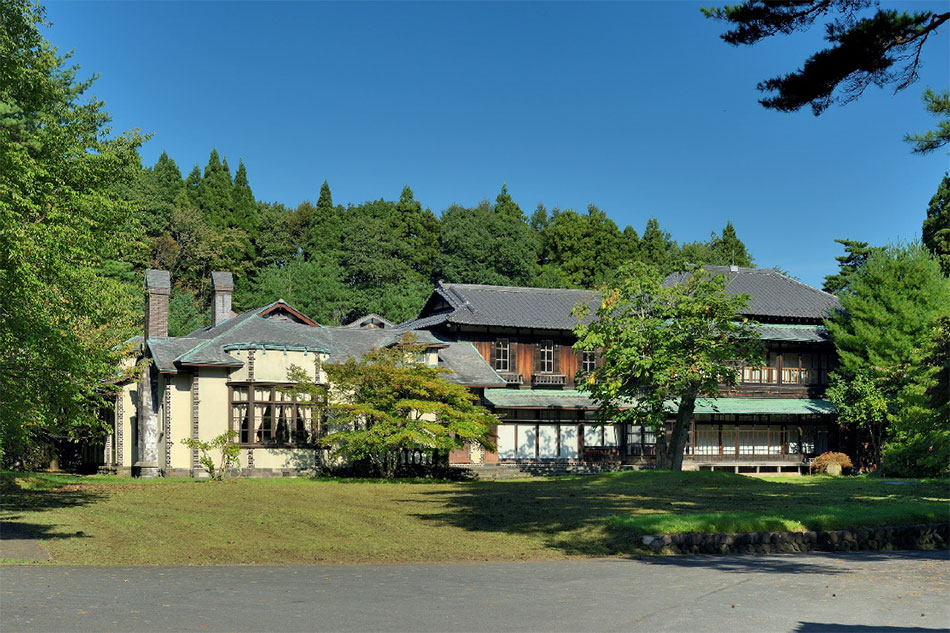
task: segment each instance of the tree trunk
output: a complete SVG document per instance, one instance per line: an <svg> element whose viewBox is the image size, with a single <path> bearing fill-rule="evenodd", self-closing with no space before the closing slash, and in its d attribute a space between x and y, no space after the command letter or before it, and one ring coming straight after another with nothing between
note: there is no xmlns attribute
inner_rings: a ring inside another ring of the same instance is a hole
<svg viewBox="0 0 950 633"><path fill-rule="evenodd" d="M665 425L658 430L657 445L657 469L681 471L683 462L684 451L688 435L688 431L695 407L695 394L691 394L686 397L681 398L678 410L671 429L668 433Z"/></svg>
<svg viewBox="0 0 950 633"><path fill-rule="evenodd" d="M688 438L688 431L695 407L695 394L690 393L687 397L681 398L673 428L670 443L670 451L671 469L677 471L682 471L682 467L686 442Z"/></svg>
<svg viewBox="0 0 950 633"><path fill-rule="evenodd" d="M656 468L659 470L669 470L672 466L669 455L666 429L665 424L656 430Z"/></svg>

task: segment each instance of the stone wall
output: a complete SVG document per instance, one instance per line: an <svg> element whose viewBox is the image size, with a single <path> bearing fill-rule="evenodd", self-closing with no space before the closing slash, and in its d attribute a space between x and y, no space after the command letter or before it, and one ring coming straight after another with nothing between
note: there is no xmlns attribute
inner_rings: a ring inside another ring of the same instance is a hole
<svg viewBox="0 0 950 633"><path fill-rule="evenodd" d="M759 554L822 551L836 552L861 551L888 551L900 549L922 550L945 549L950 541L950 523L940 523L828 531L723 533L654 535L643 537L643 544L655 552L678 554Z"/></svg>

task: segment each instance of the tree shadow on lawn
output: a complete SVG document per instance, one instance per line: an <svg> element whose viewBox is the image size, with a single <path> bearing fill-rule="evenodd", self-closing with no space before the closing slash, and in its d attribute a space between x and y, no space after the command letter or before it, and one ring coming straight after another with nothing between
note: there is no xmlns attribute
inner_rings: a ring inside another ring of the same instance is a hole
<svg viewBox="0 0 950 633"><path fill-rule="evenodd" d="M423 493L442 506L437 511L416 514L420 520L455 526L474 532L496 532L542 536L547 546L575 556L644 555L641 536L653 532L622 525L622 521L610 521L614 517L638 517L640 526L649 526L653 518L665 520L696 513L749 513L766 515L773 522L803 514L820 512L831 519L845 518L859 504L870 504L871 497L877 502L891 498L912 501L911 495L895 495L892 489L882 490L874 482L837 480L786 483L715 472L676 473L647 471L603 476L578 476L547 479L474 483Z"/></svg>
<svg viewBox="0 0 950 633"><path fill-rule="evenodd" d="M33 513L65 508L84 506L93 504L104 498L104 494L96 490L97 486L68 483L58 487L23 488L14 477L4 477L0 489L0 516L2 520L0 528L0 539L9 540L30 538L39 539L68 538L87 537L83 532L53 533L54 526L23 521Z"/></svg>

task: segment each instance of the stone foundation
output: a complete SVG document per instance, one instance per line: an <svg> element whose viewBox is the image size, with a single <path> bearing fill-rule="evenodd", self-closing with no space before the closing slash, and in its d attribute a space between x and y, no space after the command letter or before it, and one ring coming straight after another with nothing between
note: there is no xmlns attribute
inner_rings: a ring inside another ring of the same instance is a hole
<svg viewBox="0 0 950 633"><path fill-rule="evenodd" d="M830 531L687 534L655 535L643 537L643 544L655 552L674 554L762 554L822 551L831 552L947 549L950 543L950 523L939 523Z"/></svg>

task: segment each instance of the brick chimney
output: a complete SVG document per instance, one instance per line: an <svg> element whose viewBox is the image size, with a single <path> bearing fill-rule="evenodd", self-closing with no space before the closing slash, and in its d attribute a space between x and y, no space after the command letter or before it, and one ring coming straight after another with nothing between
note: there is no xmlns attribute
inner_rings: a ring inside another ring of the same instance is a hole
<svg viewBox="0 0 950 633"><path fill-rule="evenodd" d="M145 272L144 286L145 290L145 323L144 334L146 339L161 339L168 338L168 330L170 283L170 275L168 271L149 269Z"/></svg>
<svg viewBox="0 0 950 633"><path fill-rule="evenodd" d="M233 277L231 272L212 272L213 308L213 326L217 326L230 318L233 287Z"/></svg>

